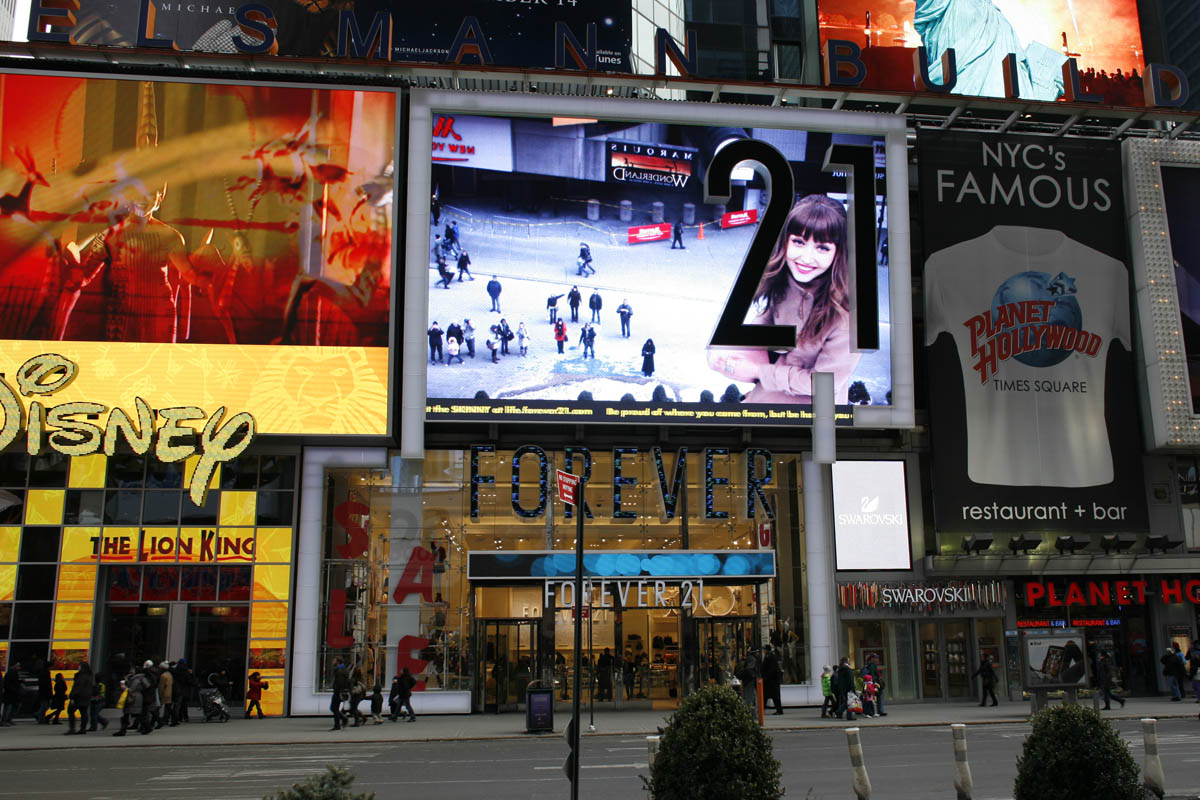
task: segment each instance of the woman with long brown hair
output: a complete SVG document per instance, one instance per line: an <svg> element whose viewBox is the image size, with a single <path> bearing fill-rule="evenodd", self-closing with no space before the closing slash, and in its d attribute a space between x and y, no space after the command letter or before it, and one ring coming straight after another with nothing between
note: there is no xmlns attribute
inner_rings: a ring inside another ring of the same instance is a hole
<svg viewBox="0 0 1200 800"><path fill-rule="evenodd" d="M847 404L850 379L861 357L850 349L849 277L846 211L841 203L821 193L804 196L790 211L757 289L752 317L746 324L795 326L796 347L782 354L756 350L711 351L709 361L713 369L733 379L758 384L744 398L745 403L811 403L811 377L813 372L833 372L836 403Z"/></svg>

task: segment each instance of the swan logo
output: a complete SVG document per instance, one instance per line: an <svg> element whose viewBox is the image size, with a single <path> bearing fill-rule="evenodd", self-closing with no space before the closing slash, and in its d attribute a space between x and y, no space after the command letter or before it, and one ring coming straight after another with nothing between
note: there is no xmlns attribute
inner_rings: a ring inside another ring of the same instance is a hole
<svg viewBox="0 0 1200 800"><path fill-rule="evenodd" d="M867 496L861 497L860 508L863 513L873 513L878 510L880 503L879 497L877 496L873 498Z"/></svg>

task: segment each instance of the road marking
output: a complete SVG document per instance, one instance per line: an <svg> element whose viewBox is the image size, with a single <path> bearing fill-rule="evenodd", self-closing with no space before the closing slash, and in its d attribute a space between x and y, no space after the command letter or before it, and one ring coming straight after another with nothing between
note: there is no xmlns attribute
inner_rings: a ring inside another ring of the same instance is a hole
<svg viewBox="0 0 1200 800"><path fill-rule="evenodd" d="M586 764L580 765L580 770L593 769L618 769L645 768L649 765L645 762L635 762L626 764L608 764L592 765ZM550 766L536 766L532 768L535 770L562 770L562 765L554 765Z"/></svg>

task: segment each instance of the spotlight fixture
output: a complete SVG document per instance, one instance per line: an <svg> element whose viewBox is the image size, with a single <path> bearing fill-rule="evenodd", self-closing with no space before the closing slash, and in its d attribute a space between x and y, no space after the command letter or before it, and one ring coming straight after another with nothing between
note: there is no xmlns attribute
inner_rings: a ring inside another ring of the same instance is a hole
<svg viewBox="0 0 1200 800"><path fill-rule="evenodd" d="M974 534L966 537L962 540L962 549L967 554L984 552L991 548L993 541L993 537L985 534Z"/></svg>
<svg viewBox="0 0 1200 800"><path fill-rule="evenodd" d="M1111 555L1114 551L1118 553L1125 552L1132 548L1136 542L1136 538L1110 534L1101 537L1101 545L1106 555Z"/></svg>
<svg viewBox="0 0 1200 800"><path fill-rule="evenodd" d="M1161 534L1154 534L1147 536L1145 542L1146 550L1152 555L1156 549L1164 553L1181 545L1183 540L1172 540L1167 535Z"/></svg>
<svg viewBox="0 0 1200 800"><path fill-rule="evenodd" d="M1065 555L1067 551L1073 554L1077 551L1086 547L1088 542L1084 540L1077 540L1073 535L1061 535L1056 538L1055 547L1058 551L1060 555Z"/></svg>
<svg viewBox="0 0 1200 800"><path fill-rule="evenodd" d="M1011 537L1008 543L1008 547L1015 556L1019 550L1024 554L1028 554L1030 550L1036 549L1041 543L1040 537L1028 537L1023 534Z"/></svg>

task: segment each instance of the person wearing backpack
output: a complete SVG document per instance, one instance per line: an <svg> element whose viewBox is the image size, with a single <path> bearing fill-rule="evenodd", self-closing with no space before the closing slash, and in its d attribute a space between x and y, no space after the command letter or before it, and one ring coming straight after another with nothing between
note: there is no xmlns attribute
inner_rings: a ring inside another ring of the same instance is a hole
<svg viewBox="0 0 1200 800"><path fill-rule="evenodd" d="M834 712L834 717L843 716L846 721L854 721L854 714L849 703L849 697L855 688L854 672L850 666L848 657L842 656L833 679L832 684L837 704Z"/></svg>
<svg viewBox="0 0 1200 800"><path fill-rule="evenodd" d="M88 714L89 730L93 732L97 731L98 726L106 730L109 721L102 716L101 712L105 705L106 691L106 684L97 678L94 682L92 694L88 707Z"/></svg>

